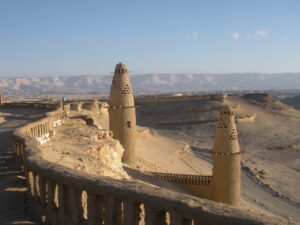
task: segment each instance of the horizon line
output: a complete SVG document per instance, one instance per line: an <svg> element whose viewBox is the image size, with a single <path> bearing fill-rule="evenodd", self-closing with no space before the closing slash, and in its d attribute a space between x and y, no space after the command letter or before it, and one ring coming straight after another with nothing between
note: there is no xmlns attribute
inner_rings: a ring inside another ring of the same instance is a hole
<svg viewBox="0 0 300 225"><path fill-rule="evenodd" d="M296 72L179 72L159 73L152 72L144 73L129 73L130 76L134 76L153 75L230 75L247 74L258 75L256 74L265 75L269 75L290 74L300 74L300 71ZM35 74L31 75L27 74L23 75L0 75L0 79L7 78L13 78L34 77L40 77L38 78L47 77L69 77L90 76L113 76L113 72L110 72L105 74L96 73L78 74L70 75L72 74L43 75L37 75Z"/></svg>

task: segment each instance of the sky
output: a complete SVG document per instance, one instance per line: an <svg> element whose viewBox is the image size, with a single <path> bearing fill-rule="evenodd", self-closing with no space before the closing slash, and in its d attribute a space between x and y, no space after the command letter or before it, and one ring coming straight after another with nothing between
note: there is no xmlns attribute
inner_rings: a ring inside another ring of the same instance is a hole
<svg viewBox="0 0 300 225"><path fill-rule="evenodd" d="M142 0L102 0L0 0L0 77L15 76L44 76L97 74L102 75L112 72L116 63L121 62L127 65L132 74L153 73L235 73L258 72L268 73L291 72L300 72L300 0L294 0Z"/></svg>

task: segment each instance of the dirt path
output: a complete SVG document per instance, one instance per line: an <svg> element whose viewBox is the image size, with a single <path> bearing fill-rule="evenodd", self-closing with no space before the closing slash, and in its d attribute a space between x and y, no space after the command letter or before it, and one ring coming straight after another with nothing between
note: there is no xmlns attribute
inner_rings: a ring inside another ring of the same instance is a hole
<svg viewBox="0 0 300 225"><path fill-rule="evenodd" d="M12 151L11 144L11 136L13 132L16 128L21 126L25 124L42 116L43 115L43 111L35 109L0 109L0 117L1 115L5 118L4 122L0 123L0 225L17 224L21 225L24 224L37 224L30 221L27 214L26 198L26 194L25 179L16 167L15 162Z"/></svg>

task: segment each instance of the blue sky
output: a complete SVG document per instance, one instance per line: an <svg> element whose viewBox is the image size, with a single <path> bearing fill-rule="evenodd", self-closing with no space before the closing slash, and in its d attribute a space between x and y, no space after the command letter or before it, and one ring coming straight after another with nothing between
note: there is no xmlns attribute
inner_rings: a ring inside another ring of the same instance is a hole
<svg viewBox="0 0 300 225"><path fill-rule="evenodd" d="M36 75L41 76L64 75L99 74L109 74L119 61L126 63L133 74L145 73L215 73L244 72L265 72L269 73L286 72L300 72L300 0L294 0L155 0L99 1L69 0L0 0L0 76Z"/></svg>

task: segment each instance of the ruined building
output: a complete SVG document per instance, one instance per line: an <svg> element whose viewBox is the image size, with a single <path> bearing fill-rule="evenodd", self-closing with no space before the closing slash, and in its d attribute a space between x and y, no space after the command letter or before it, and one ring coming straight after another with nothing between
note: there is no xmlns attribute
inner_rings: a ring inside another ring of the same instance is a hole
<svg viewBox="0 0 300 225"><path fill-rule="evenodd" d="M133 94L131 86L128 75L128 71L125 64L120 63L116 65L111 87L109 102L109 126L111 131L113 132L114 138L119 140L125 150L123 157L123 162L129 165L134 166L136 162L135 144L136 134L136 121L135 108Z"/></svg>

